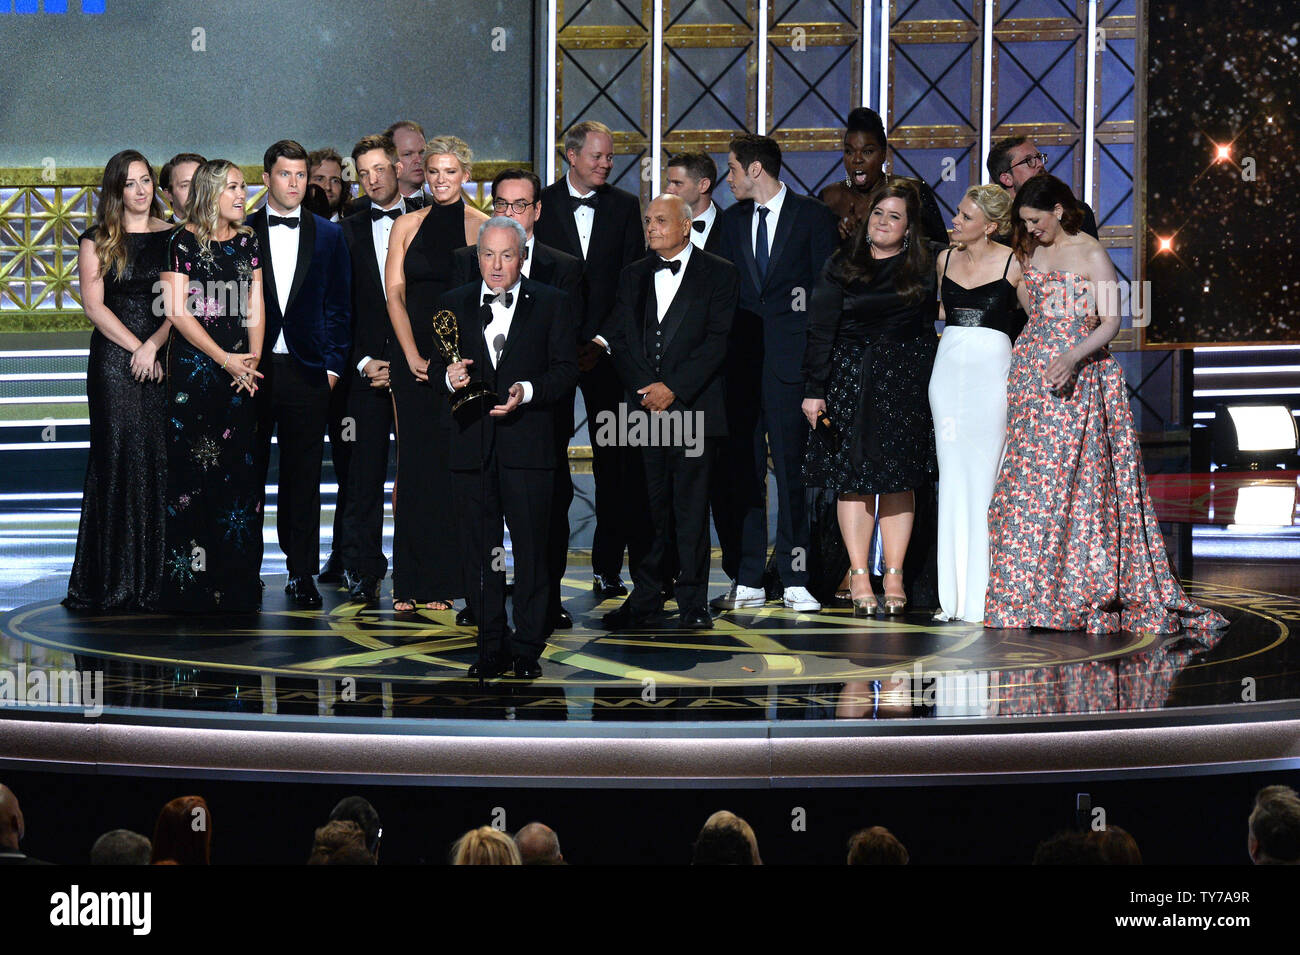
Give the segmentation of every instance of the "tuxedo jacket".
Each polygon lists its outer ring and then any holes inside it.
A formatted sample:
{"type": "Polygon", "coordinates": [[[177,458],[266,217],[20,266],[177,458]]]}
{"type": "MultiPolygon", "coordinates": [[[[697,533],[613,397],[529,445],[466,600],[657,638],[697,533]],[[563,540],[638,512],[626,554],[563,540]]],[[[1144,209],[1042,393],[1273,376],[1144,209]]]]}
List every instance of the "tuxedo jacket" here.
{"type": "Polygon", "coordinates": [[[278,283],[289,279],[275,275],[267,222],[267,209],[263,207],[248,217],[248,224],[256,231],[263,253],[262,264],[266,326],[262,357],[269,355],[283,329],[289,354],[307,368],[343,375],[347,372],[352,330],[351,261],[341,226],[303,209],[301,213],[297,262],[284,313],[279,307],[278,283]]]}
{"type": "Polygon", "coordinates": [[[697,248],[692,250],[678,289],[660,324],[654,277],[658,255],[653,253],[626,268],[621,274],[609,340],[614,364],[627,391],[628,411],[642,408],[637,390],[661,380],[676,396],[668,411],[703,412],[704,437],[723,437],[727,433],[722,366],[727,354],[727,343],[737,305],[739,277],[729,261],[697,248]]]}
{"type": "MultiPolygon", "coordinates": [[[[484,381],[506,402],[509,387],[516,382],[531,382],[532,399],[504,418],[483,417],[465,427],[453,427],[449,459],[452,470],[477,470],[494,450],[500,465],[517,468],[554,468],[557,464],[553,404],[576,387],[578,372],[574,315],[564,291],[525,278],[521,281],[509,332],[497,369],[493,368],[483,333],[485,322],[480,278],[444,293],[436,308],[450,310],[457,317],[460,357],[472,360],[471,379],[484,381]]],[[[432,365],[431,383],[446,392],[445,376],[437,374],[442,355],[432,365]]],[[[447,401],[457,395],[449,391],[447,401]]]]}
{"type": "Polygon", "coordinates": [[[645,255],[645,240],[639,199],[629,192],[607,185],[596,188],[597,201],[587,255],[584,260],[573,212],[575,206],[569,193],[566,176],[542,190],[543,212],[533,229],[537,241],[579,259],[584,264],[585,294],[578,331],[579,340],[589,341],[597,334],[604,335],[607,321],[614,304],[621,269],[645,255]]]}
{"type": "Polygon", "coordinates": [[[352,345],[349,364],[354,368],[361,359],[367,356],[383,360],[386,347],[392,336],[392,328],[387,311],[382,270],[376,259],[371,217],[368,209],[348,216],[342,220],[341,226],[352,264],[352,345]]]}
{"type": "Polygon", "coordinates": [[[837,218],[821,200],[795,194],[787,185],[780,216],[775,227],[766,275],[760,280],[754,255],[751,228],[755,204],[752,199],[740,200],[725,210],[715,228],[722,229],[723,254],[739,271],[740,295],[731,341],[740,345],[744,354],[753,354],[752,347],[761,341],[763,375],[789,385],[803,382],[801,366],[806,343],[809,303],[816,278],[838,243],[837,218]]]}
{"type": "MultiPolygon", "coordinates": [[[[362,195],[351,200],[347,209],[347,215],[354,215],[363,212],[369,212],[373,200],[368,196],[362,195]]],[[[403,197],[405,202],[405,208],[407,212],[416,211],[424,207],[430,201],[428,196],[423,190],[416,197],[403,197]]]]}
{"type": "MultiPolygon", "coordinates": [[[[582,260],[535,240],[532,253],[533,258],[528,277],[531,281],[551,286],[565,292],[569,297],[569,306],[576,315],[581,315],[585,296],[582,260]]],[[[477,244],[457,249],[453,252],[453,285],[458,286],[465,283],[481,281],[477,244]]]]}
{"type": "Polygon", "coordinates": [[[713,202],[715,213],[714,223],[703,246],[704,251],[717,255],[723,255],[722,236],[722,218],[723,210],[713,202]]]}

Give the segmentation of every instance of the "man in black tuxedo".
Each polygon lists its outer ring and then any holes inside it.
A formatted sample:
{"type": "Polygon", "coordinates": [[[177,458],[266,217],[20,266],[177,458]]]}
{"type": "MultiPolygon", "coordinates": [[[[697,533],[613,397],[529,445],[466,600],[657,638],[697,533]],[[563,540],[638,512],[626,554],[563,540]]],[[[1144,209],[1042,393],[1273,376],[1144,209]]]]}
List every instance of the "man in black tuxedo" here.
{"type": "Polygon", "coordinates": [[[696,247],[713,254],[721,254],[721,230],[715,227],[722,210],[711,199],[717,180],[717,167],[712,157],[703,152],[688,152],[672,156],[667,162],[665,192],[683,198],[690,206],[692,217],[692,229],[691,240],[696,247]]]}
{"type": "Polygon", "coordinates": [[[534,679],[541,674],[539,659],[549,634],[546,561],[554,475],[558,462],[552,405],[573,388],[578,375],[573,312],[564,292],[520,276],[526,232],[515,220],[498,216],[482,224],[477,245],[482,279],[447,292],[437,306],[456,315],[461,360],[447,366],[444,384],[450,394],[466,388],[474,378],[485,382],[504,401],[470,421],[459,416],[451,437],[452,511],[461,523],[460,540],[464,542],[467,600],[479,628],[482,659],[468,670],[471,679],[498,677],[512,667],[518,679],[534,679]],[[502,518],[509,524],[514,565],[514,632],[507,636],[502,518]]]}
{"type": "MultiPolygon", "coordinates": [[[[990,149],[986,164],[991,180],[1007,189],[1013,200],[1019,187],[1031,177],[1046,172],[1045,157],[1031,140],[1023,136],[1015,136],[999,140],[990,149]]],[[[1079,200],[1078,204],[1083,216],[1082,230],[1094,239],[1098,239],[1098,230],[1094,210],[1085,202],[1079,200]]]]}
{"type": "Polygon", "coordinates": [[[801,369],[808,320],[807,307],[817,276],[838,242],[836,217],[822,201],[794,194],[780,180],[781,150],[770,137],[743,134],[730,142],[728,182],[738,201],[724,212],[720,223],[724,254],[740,272],[740,296],[726,368],[732,493],[736,496],[738,516],[719,530],[726,573],[735,578],[729,592],[711,603],[717,609],[755,608],[765,604],[763,578],[767,557],[767,463],[769,447],[777,485],[778,513],[775,558],[784,588],[784,606],[799,611],[817,611],[821,604],[807,591],[809,530],[802,465],[809,427],[801,412],[803,382],[801,369]]]}
{"type": "Polygon", "coordinates": [[[351,267],[341,227],[301,208],[307,185],[308,154],[299,143],[282,139],[265,152],[263,180],[268,189],[266,206],[249,217],[248,224],[256,231],[262,249],[265,290],[266,341],[274,344],[259,368],[266,375],[257,394],[263,480],[269,463],[271,431],[277,431],[280,453],[276,533],[286,558],[289,579],[286,592],[297,607],[318,609],[322,601],[313,579],[320,557],[320,479],[330,393],[347,369],[351,330],[351,267]]]}
{"type": "Polygon", "coordinates": [[[718,444],[727,432],[722,369],[738,296],[738,275],[730,262],[694,246],[690,205],[681,197],[666,194],[651,202],[645,218],[650,255],[623,270],[611,325],[613,359],[628,393],[628,440],[634,435],[633,422],[639,417],[644,428],[642,453],[654,532],[653,543],[633,574],[634,590],[622,606],[604,616],[605,627],[616,630],[644,625],[661,610],[669,547],[676,547],[675,565],[681,569],[675,586],[680,629],[712,629],[707,600],[709,561],[709,480],[718,444]]]}
{"type": "Polygon", "coordinates": [[[20,844],[25,834],[25,825],[23,815],[16,795],[5,784],[0,784],[0,865],[44,865],[49,864],[28,856],[20,850],[20,844]]]}
{"type": "MultiPolygon", "coordinates": [[[[580,382],[590,427],[602,411],[614,411],[622,397],[622,387],[609,356],[606,324],[613,308],[621,269],[645,254],[639,201],[635,195],[605,184],[614,160],[611,130],[599,122],[587,121],[576,124],[565,133],[564,150],[569,169],[565,177],[542,190],[542,202],[549,212],[534,228],[538,241],[583,260],[586,298],[579,329],[580,382]]],[[[643,473],[636,449],[603,446],[592,440],[596,519],[592,548],[593,590],[602,597],[626,595],[620,576],[625,548],[633,572],[650,541],[643,473]]]]}
{"type": "MultiPolygon", "coordinates": [[[[540,179],[532,172],[519,169],[507,169],[498,174],[492,183],[493,213],[519,221],[526,234],[526,248],[521,273],[525,278],[560,289],[567,293],[573,313],[580,316],[584,299],[582,260],[537,241],[534,234],[535,225],[542,212],[540,179]]],[[[568,464],[568,445],[574,431],[574,390],[555,402],[557,464],[553,489],[551,520],[548,536],[548,623],[552,630],[572,627],[573,619],[561,603],[561,582],[567,566],[569,531],[568,512],[575,492],[568,464]]],[[[455,284],[459,285],[481,279],[477,246],[467,246],[453,253],[455,284]]],[[[456,619],[462,625],[473,623],[472,614],[467,607],[456,619]]]]}
{"type": "Polygon", "coordinates": [[[343,581],[353,600],[372,603],[378,600],[380,584],[389,566],[382,544],[384,500],[394,410],[389,387],[391,336],[383,277],[390,235],[396,218],[408,210],[398,188],[399,161],[393,141],[380,134],[361,138],[351,153],[358,177],[371,201],[367,209],[344,218],[342,227],[352,264],[353,336],[348,375],[354,377],[343,418],[352,433],[342,432],[340,441],[351,444],[346,493],[341,495],[344,507],[335,520],[335,549],[343,568],[343,581]]]}
{"type": "MultiPolygon", "coordinates": [[[[398,190],[407,212],[424,208],[432,199],[424,190],[425,179],[422,155],[427,143],[423,129],[418,122],[403,120],[394,123],[381,134],[394,142],[398,155],[398,190]]],[[[350,214],[368,210],[373,202],[368,193],[351,202],[350,214]]]]}

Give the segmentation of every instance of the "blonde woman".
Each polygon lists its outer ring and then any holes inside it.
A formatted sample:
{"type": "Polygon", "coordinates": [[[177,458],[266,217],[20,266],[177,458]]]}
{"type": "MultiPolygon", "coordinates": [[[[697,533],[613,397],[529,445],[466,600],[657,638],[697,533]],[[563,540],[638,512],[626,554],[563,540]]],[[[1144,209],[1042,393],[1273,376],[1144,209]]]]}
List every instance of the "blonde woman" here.
{"type": "Polygon", "coordinates": [[[150,163],[136,150],[124,150],[111,158],[105,168],[94,225],[80,239],[78,266],[83,307],[93,326],[86,381],[90,426],[90,445],[75,560],[64,604],[71,608],[127,611],[152,609],[159,601],[162,577],[165,475],[163,428],[167,404],[157,350],[166,340],[170,326],[154,305],[158,278],[164,262],[170,225],[163,220],[150,163]]]}
{"type": "Polygon", "coordinates": [[[483,826],[467,832],[454,843],[451,852],[452,865],[522,865],[522,859],[514,840],[508,835],[489,826],[483,826]]]}
{"type": "Polygon", "coordinates": [[[1007,415],[1007,380],[1016,325],[1015,307],[1022,284],[1021,266],[1010,248],[995,239],[1008,228],[1012,199],[1003,187],[993,184],[968,188],[952,220],[955,248],[942,252],[936,261],[941,303],[940,315],[945,325],[928,390],[935,431],[939,469],[937,570],[940,611],[934,616],[940,620],[982,621],[989,568],[987,513],[1005,444],[1007,415]]]}
{"type": "Polygon", "coordinates": [[[212,160],[196,170],[184,224],[172,234],[162,278],[171,330],[167,367],[167,519],[164,605],[175,611],[253,611],[259,609],[264,487],[257,461],[257,414],[253,398],[262,375],[257,369],[263,345],[262,254],[255,232],[244,224],[246,189],[241,171],[230,161],[212,160]]]}
{"type": "Polygon", "coordinates": [[[479,227],[489,217],[465,202],[463,188],[472,176],[472,154],[467,144],[453,135],[429,139],[423,154],[424,177],[434,202],[426,207],[398,218],[391,231],[385,274],[388,313],[402,358],[394,357],[391,373],[399,461],[394,486],[393,598],[396,612],[450,609],[454,598],[464,595],[459,547],[454,537],[456,522],[446,513],[452,496],[448,460],[451,420],[449,404],[438,373],[431,384],[428,369],[431,361],[437,370],[447,364],[434,341],[431,322],[437,299],[453,285],[455,249],[476,244],[479,227]],[[409,489],[399,502],[399,489],[409,489]]]}

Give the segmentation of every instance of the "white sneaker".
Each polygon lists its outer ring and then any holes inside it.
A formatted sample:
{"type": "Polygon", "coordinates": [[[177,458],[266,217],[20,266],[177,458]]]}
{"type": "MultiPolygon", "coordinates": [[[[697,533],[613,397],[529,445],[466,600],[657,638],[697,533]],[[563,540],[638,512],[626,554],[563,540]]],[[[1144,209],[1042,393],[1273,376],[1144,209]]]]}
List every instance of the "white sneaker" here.
{"type": "Polygon", "coordinates": [[[733,582],[727,593],[710,601],[710,606],[714,609],[722,611],[749,608],[762,608],[766,602],[766,593],[763,588],[749,587],[733,582]]]}
{"type": "Polygon", "coordinates": [[[800,612],[813,612],[820,611],[821,605],[809,592],[805,587],[798,586],[784,588],[784,606],[800,612]]]}

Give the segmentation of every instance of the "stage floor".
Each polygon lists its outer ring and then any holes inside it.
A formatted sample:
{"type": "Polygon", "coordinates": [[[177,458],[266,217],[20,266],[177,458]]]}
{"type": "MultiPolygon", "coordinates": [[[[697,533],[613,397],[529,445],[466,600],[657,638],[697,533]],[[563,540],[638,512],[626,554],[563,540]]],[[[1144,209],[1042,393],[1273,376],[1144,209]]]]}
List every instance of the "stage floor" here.
{"type": "MultiPolygon", "coordinates": [[[[805,615],[779,606],[720,614],[712,631],[678,631],[674,615],[653,628],[612,634],[599,629],[599,618],[619,600],[597,601],[590,588],[587,551],[574,548],[563,598],[576,624],[550,637],[539,681],[470,681],[465,672],[477,657],[474,629],[455,625],[455,611],[394,614],[386,592],[382,608],[349,603],[343,591],[324,587],[321,611],[291,610],[282,592],[284,577],[269,566],[261,614],[183,618],[70,612],[58,603],[67,577],[46,573],[4,581],[11,608],[0,616],[0,762],[90,764],[120,772],[146,766],[243,773],[364,774],[380,777],[589,781],[619,779],[831,779],[1121,771],[1255,764],[1295,765],[1300,758],[1300,652],[1291,630],[1300,619],[1300,565],[1285,557],[1297,543],[1293,527],[1232,525],[1223,476],[1209,488],[1205,476],[1174,475],[1152,481],[1158,508],[1177,516],[1170,542],[1191,598],[1226,615],[1231,627],[1218,633],[1089,635],[935,622],[927,609],[861,621],[845,606],[805,615]]],[[[0,541],[0,567],[11,568],[28,539],[0,541]]],[[[1296,488],[1294,473],[1265,483],[1296,488]]],[[[716,569],[711,594],[728,585],[716,569]]]]}

